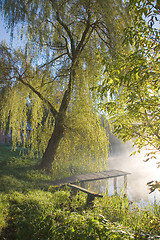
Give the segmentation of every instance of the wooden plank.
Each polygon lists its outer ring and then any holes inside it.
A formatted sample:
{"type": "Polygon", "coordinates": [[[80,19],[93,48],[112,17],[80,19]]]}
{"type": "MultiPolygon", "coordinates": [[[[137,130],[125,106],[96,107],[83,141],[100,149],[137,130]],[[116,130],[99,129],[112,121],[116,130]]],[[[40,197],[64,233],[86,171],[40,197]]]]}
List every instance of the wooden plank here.
{"type": "Polygon", "coordinates": [[[94,178],[92,176],[87,174],[88,175],[81,175],[77,176],[77,180],[80,181],[86,181],[92,179],[90,178],[94,178]]]}
{"type": "Polygon", "coordinates": [[[87,181],[100,180],[104,179],[117,177],[122,176],[129,174],[130,173],[125,173],[121,171],[120,172],[116,171],[117,172],[113,171],[110,172],[106,171],[108,172],[103,172],[95,173],[95,175],[89,174],[91,175],[86,174],[88,175],[84,178],[77,178],[81,181],[87,181]]]}
{"type": "Polygon", "coordinates": [[[127,175],[125,175],[124,178],[124,195],[127,195],[127,175]]]}
{"type": "Polygon", "coordinates": [[[68,184],[66,185],[72,188],[76,189],[83,192],[94,196],[95,197],[103,197],[103,195],[93,192],[90,191],[86,189],[76,185],[72,184],[68,184]]]}
{"type": "Polygon", "coordinates": [[[119,170],[116,170],[112,169],[114,170],[109,170],[101,172],[91,173],[83,174],[69,177],[52,182],[52,185],[56,186],[57,185],[64,185],[69,183],[84,182],[92,181],[96,180],[100,180],[105,179],[118,177],[122,176],[126,176],[131,173],[124,172],[119,170]]]}
{"type": "Polygon", "coordinates": [[[94,173],[93,175],[93,173],[89,173],[81,177],[81,175],[79,176],[78,177],[79,180],[82,181],[91,181],[95,180],[106,179],[106,177],[109,177],[105,174],[107,173],[99,172],[98,173],[94,173]]]}

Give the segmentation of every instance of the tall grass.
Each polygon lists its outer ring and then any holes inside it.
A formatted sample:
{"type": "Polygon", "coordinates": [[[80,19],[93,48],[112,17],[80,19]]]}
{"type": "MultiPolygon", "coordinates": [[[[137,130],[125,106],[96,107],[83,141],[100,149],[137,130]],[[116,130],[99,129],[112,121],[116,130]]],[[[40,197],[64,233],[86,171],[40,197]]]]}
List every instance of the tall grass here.
{"type": "Polygon", "coordinates": [[[102,199],[96,199],[93,206],[86,206],[86,194],[81,192],[75,196],[71,195],[69,188],[59,189],[52,186],[53,176],[49,176],[36,170],[38,160],[34,160],[27,157],[18,156],[18,152],[10,152],[10,147],[1,145],[0,148],[0,209],[0,239],[5,240],[39,240],[80,239],[90,239],[94,240],[103,239],[160,239],[160,205],[155,205],[145,208],[139,208],[136,204],[129,201],[127,197],[117,196],[106,196],[102,199]]]}

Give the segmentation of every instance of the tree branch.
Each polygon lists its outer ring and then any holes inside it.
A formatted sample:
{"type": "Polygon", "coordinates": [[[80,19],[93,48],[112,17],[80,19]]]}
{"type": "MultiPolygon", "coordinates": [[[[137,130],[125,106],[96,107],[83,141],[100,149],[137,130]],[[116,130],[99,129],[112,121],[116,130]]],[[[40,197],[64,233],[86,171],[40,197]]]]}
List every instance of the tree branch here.
{"type": "Polygon", "coordinates": [[[47,84],[53,83],[56,79],[62,77],[66,77],[70,75],[68,74],[69,75],[65,74],[61,74],[56,76],[53,78],[54,79],[48,82],[45,82],[41,85],[42,87],[47,84]]]}
{"type": "Polygon", "coordinates": [[[62,37],[63,37],[65,41],[65,46],[69,57],[72,61],[72,58],[69,51],[67,38],[66,37],[62,35],[62,37]]]}
{"type": "Polygon", "coordinates": [[[107,46],[108,47],[110,47],[110,44],[106,41],[104,40],[96,28],[95,30],[96,32],[99,37],[107,46]]]}
{"type": "Polygon", "coordinates": [[[59,112],[61,113],[65,113],[68,107],[71,97],[72,88],[73,82],[72,78],[73,76],[73,79],[75,74],[74,69],[71,69],[70,77],[67,90],[65,92],[63,96],[63,97],[60,107],[59,112]]]}
{"type": "Polygon", "coordinates": [[[39,92],[32,86],[28,83],[23,80],[21,75],[19,75],[18,80],[20,82],[24,85],[28,87],[42,100],[49,108],[51,112],[55,119],[57,116],[58,111],[57,113],[57,111],[48,100],[43,97],[40,92],[39,92]]]}
{"type": "Polygon", "coordinates": [[[67,55],[67,53],[64,53],[55,58],[51,60],[51,61],[44,64],[38,67],[39,68],[43,68],[43,67],[52,63],[65,55],[67,55]]]}
{"type": "Polygon", "coordinates": [[[68,26],[61,20],[57,9],[56,15],[56,19],[59,23],[64,29],[67,33],[68,36],[70,40],[71,46],[72,55],[74,56],[75,54],[75,47],[74,40],[72,36],[72,34],[68,26]]]}
{"type": "Polygon", "coordinates": [[[92,28],[89,34],[88,35],[88,36],[85,41],[82,45],[80,50],[79,53],[80,54],[83,50],[85,46],[88,42],[92,33],[94,29],[92,28]]]}
{"type": "Polygon", "coordinates": [[[90,23],[90,17],[91,19],[90,13],[88,13],[88,17],[86,27],[83,33],[80,41],[76,49],[76,54],[78,54],[83,45],[84,42],[88,33],[91,26],[90,23]]]}

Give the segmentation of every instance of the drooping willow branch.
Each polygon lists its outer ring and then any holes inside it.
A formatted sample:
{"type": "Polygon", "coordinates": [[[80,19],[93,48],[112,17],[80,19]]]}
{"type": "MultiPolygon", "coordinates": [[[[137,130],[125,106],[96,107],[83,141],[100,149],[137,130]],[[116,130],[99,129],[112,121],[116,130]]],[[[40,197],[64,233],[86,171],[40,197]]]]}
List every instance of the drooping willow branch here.
{"type": "Polygon", "coordinates": [[[47,106],[48,106],[53,116],[56,118],[58,112],[57,111],[49,101],[43,97],[41,93],[36,90],[33,86],[28,83],[24,81],[21,75],[19,75],[18,80],[20,82],[24,85],[31,89],[33,93],[34,92],[47,106]]]}

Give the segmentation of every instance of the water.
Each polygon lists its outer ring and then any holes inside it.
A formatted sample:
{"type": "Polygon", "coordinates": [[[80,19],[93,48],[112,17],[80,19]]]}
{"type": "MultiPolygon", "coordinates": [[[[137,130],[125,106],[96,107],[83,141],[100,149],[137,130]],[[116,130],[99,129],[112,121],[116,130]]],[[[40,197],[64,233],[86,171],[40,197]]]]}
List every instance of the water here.
{"type": "MultiPolygon", "coordinates": [[[[138,203],[141,205],[146,205],[149,201],[151,204],[160,202],[160,191],[156,190],[153,193],[149,194],[149,189],[146,182],[155,181],[155,180],[160,181],[160,168],[157,168],[157,162],[160,162],[160,154],[158,155],[156,160],[151,160],[147,162],[144,162],[145,157],[144,157],[147,151],[143,149],[141,153],[137,153],[136,155],[131,156],[129,155],[137,149],[133,149],[131,143],[123,144],[121,142],[117,142],[112,148],[109,158],[109,169],[115,169],[131,173],[131,174],[127,176],[127,194],[130,200],[138,203]]],[[[102,193],[107,192],[109,196],[114,194],[114,179],[109,179],[107,180],[99,180],[95,182],[88,183],[86,187],[96,192],[102,193]]],[[[117,177],[117,187],[118,193],[123,192],[124,188],[124,177],[117,177]]]]}
{"type": "MultiPolygon", "coordinates": [[[[149,194],[149,189],[147,185],[147,182],[153,181],[155,180],[160,181],[160,168],[157,168],[157,162],[160,162],[160,154],[157,155],[157,159],[153,159],[148,161],[149,162],[144,162],[145,157],[144,157],[147,151],[147,150],[143,149],[140,153],[136,153],[136,155],[130,156],[130,155],[135,149],[132,148],[130,143],[128,144],[123,144],[119,143],[121,144],[117,144],[112,148],[111,153],[109,157],[109,169],[115,169],[124,171],[129,172],[132,174],[128,175],[127,188],[128,195],[131,200],[138,202],[145,203],[149,201],[150,203],[159,202],[160,202],[160,191],[156,190],[153,193],[149,194]]],[[[123,185],[123,181],[122,179],[118,179],[118,184],[119,192],[123,185]]]]}

